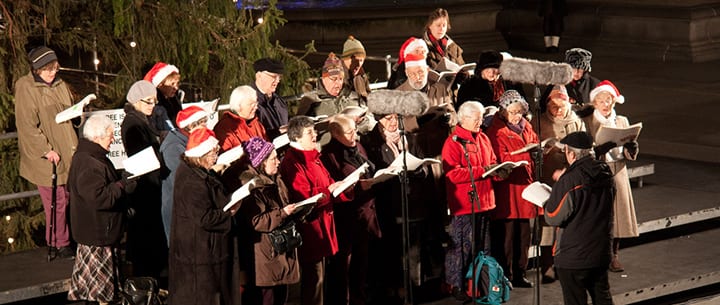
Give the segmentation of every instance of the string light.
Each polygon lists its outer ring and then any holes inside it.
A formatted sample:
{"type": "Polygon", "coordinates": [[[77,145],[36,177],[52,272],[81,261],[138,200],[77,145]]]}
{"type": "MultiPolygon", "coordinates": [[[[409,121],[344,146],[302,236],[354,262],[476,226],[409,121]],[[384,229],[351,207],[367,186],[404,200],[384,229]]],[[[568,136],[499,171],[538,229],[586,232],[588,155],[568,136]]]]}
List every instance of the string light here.
{"type": "Polygon", "coordinates": [[[135,48],[137,45],[138,44],[134,41],[132,41],[129,43],[130,47],[135,48]]]}
{"type": "Polygon", "coordinates": [[[11,221],[11,216],[9,215],[8,214],[5,218],[6,221],[9,222],[11,221]]]}
{"type": "Polygon", "coordinates": [[[9,237],[7,241],[8,241],[8,243],[12,245],[14,242],[15,241],[14,238],[10,237],[9,237]]]}
{"type": "Polygon", "coordinates": [[[264,22],[264,18],[263,17],[259,17],[257,20],[258,24],[262,24],[264,22]]]}
{"type": "Polygon", "coordinates": [[[93,60],[94,65],[99,65],[100,63],[99,58],[98,60],[97,58],[93,60]]]}

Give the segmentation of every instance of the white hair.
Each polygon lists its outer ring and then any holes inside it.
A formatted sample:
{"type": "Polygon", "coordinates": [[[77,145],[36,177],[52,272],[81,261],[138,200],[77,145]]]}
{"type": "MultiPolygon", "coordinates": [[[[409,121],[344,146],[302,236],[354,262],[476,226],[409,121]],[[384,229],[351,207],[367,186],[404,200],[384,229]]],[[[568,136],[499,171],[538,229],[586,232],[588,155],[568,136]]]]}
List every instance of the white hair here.
{"type": "Polygon", "coordinates": [[[83,126],[82,133],[83,137],[90,140],[94,142],[99,139],[105,138],[114,132],[114,123],[111,119],[104,115],[99,114],[95,114],[88,118],[85,122],[83,126]]]}
{"type": "Polygon", "coordinates": [[[457,112],[458,117],[468,117],[472,115],[474,113],[479,112],[481,115],[484,114],[485,110],[483,106],[480,102],[476,101],[467,101],[463,103],[462,103],[460,107],[457,112]]]}
{"type": "Polygon", "coordinates": [[[253,100],[257,100],[257,94],[255,90],[251,87],[247,85],[243,85],[235,88],[232,92],[229,99],[229,106],[231,110],[235,112],[239,112],[242,105],[244,101],[253,100]]]}

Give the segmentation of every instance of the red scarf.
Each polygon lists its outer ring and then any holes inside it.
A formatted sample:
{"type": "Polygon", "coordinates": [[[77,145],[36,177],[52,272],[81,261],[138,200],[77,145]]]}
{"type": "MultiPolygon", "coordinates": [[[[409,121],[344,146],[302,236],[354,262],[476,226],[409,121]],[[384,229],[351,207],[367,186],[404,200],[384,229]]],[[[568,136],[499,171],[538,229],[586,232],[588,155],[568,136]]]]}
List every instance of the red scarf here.
{"type": "Polygon", "coordinates": [[[500,98],[505,91],[504,85],[502,80],[503,79],[499,78],[497,80],[493,82],[489,82],[493,90],[493,101],[495,102],[499,101],[500,98]]]}
{"type": "Polygon", "coordinates": [[[447,46],[447,42],[448,40],[447,36],[444,37],[439,40],[435,39],[435,38],[429,30],[427,33],[427,35],[429,38],[432,45],[439,54],[443,57],[445,56],[445,50],[447,46]]]}

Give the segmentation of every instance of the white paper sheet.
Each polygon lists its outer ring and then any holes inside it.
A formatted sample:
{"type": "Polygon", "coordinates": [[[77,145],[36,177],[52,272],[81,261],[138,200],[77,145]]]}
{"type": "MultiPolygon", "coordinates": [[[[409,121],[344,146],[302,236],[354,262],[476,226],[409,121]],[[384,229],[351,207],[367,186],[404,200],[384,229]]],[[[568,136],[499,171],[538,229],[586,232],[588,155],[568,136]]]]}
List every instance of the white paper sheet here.
{"type": "Polygon", "coordinates": [[[132,178],[140,176],[160,168],[160,163],[152,147],[149,146],[141,151],[132,156],[129,157],[122,162],[125,170],[130,173],[134,175],[128,178],[132,178]]]}

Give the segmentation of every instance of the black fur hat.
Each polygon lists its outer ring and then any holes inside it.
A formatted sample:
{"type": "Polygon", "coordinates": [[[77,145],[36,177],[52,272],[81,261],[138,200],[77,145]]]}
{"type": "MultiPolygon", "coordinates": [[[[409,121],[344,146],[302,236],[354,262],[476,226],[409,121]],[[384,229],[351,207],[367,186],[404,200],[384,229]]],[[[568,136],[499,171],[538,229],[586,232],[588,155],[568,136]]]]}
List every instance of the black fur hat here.
{"type": "Polygon", "coordinates": [[[488,50],[482,52],[479,57],[476,68],[475,73],[477,76],[483,69],[490,68],[499,68],[503,60],[503,56],[500,52],[493,50],[488,50]]]}

